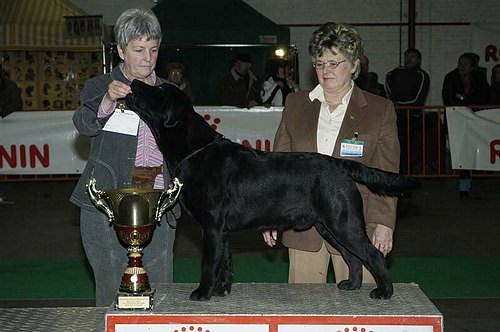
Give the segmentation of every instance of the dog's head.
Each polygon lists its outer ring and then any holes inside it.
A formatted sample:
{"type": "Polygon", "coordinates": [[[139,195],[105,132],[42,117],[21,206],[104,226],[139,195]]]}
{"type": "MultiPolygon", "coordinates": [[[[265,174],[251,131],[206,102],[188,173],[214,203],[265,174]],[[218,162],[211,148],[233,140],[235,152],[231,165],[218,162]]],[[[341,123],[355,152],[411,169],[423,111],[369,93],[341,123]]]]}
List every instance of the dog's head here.
{"type": "Polygon", "coordinates": [[[127,95],[126,99],[126,103],[129,108],[139,115],[139,116],[150,128],[157,139],[161,130],[165,128],[175,127],[192,109],[192,106],[188,96],[175,86],[169,83],[165,83],[159,86],[151,86],[138,80],[134,80],[131,84],[132,93],[127,95]]]}
{"type": "Polygon", "coordinates": [[[170,157],[179,159],[199,148],[211,142],[221,135],[214,131],[201,115],[196,113],[188,96],[178,88],[172,84],[166,83],[159,86],[151,86],[135,79],[131,84],[132,93],[128,94],[126,98],[126,105],[140,117],[149,127],[156,140],[161,152],[170,157]]]}

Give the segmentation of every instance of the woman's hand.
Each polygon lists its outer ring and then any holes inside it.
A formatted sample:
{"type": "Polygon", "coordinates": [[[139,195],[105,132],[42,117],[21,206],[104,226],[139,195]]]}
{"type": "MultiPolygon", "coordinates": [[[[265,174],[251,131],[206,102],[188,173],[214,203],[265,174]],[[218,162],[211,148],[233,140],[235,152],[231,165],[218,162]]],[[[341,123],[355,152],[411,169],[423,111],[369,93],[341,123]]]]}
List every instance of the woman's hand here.
{"type": "Polygon", "coordinates": [[[129,93],[131,92],[131,87],[126,84],[116,80],[114,80],[109,84],[107,93],[106,93],[102,103],[103,110],[108,114],[110,114],[115,110],[111,108],[116,103],[118,99],[123,98],[129,93]]]}
{"type": "Polygon", "coordinates": [[[275,246],[277,241],[277,237],[278,235],[277,230],[273,230],[267,230],[262,233],[263,235],[264,241],[271,247],[275,246]]]}
{"type": "Polygon", "coordinates": [[[381,224],[377,224],[376,226],[371,240],[374,246],[386,256],[390,252],[392,251],[393,245],[393,230],[390,228],[381,224]]]}
{"type": "Polygon", "coordinates": [[[124,98],[127,94],[131,92],[131,90],[130,86],[124,83],[117,80],[113,80],[109,85],[106,97],[109,101],[114,102],[118,101],[117,100],[117,99],[124,98]]]}

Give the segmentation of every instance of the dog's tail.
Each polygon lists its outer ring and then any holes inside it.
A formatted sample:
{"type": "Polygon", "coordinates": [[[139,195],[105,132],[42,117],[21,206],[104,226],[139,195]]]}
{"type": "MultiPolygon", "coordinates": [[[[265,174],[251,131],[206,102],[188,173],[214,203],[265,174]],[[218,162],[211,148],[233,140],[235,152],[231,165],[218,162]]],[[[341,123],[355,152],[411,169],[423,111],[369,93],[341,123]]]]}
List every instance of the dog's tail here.
{"type": "Polygon", "coordinates": [[[356,182],[364,185],[371,191],[377,194],[389,196],[399,196],[412,190],[420,188],[420,183],[416,178],[396,173],[388,172],[380,169],[369,167],[353,160],[343,159],[338,159],[340,168],[356,182]]]}

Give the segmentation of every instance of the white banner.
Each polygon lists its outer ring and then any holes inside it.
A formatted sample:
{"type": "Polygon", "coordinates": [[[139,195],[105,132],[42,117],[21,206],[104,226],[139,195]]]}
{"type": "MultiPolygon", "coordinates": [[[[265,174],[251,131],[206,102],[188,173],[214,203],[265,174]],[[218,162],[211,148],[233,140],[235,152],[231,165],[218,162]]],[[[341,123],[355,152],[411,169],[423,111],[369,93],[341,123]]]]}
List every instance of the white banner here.
{"type": "Polygon", "coordinates": [[[446,110],[452,165],[452,169],[500,171],[500,109],[495,109],[473,112],[470,108],[464,107],[449,107],[446,110]]]}
{"type": "MultiPolygon", "coordinates": [[[[72,122],[73,111],[38,111],[36,112],[16,112],[3,119],[0,119],[0,174],[13,175],[79,174],[84,170],[90,149],[88,138],[78,134],[72,122]]],[[[261,150],[270,151],[272,147],[274,135],[281,118],[282,107],[242,109],[227,107],[195,107],[196,111],[202,115],[211,126],[226,137],[236,142],[261,150]]]]}

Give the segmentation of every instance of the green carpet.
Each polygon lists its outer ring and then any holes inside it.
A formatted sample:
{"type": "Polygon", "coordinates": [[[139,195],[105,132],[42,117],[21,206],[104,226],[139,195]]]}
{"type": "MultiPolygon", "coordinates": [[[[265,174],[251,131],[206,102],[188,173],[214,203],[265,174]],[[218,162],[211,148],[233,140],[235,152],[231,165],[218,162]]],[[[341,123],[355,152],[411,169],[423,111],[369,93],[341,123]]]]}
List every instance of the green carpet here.
{"type": "MultiPolygon", "coordinates": [[[[500,258],[443,258],[399,257],[390,259],[389,270],[394,283],[417,283],[429,298],[500,298],[500,258]]],[[[61,299],[92,299],[94,290],[92,272],[86,260],[16,260],[16,261],[0,261],[0,300],[61,299]]],[[[287,261],[280,259],[273,262],[260,257],[234,257],[234,275],[235,282],[259,282],[282,283],[286,282],[288,265],[287,261]]],[[[199,283],[201,268],[201,258],[176,258],[174,264],[174,281],[182,283],[199,283]]]]}

